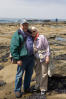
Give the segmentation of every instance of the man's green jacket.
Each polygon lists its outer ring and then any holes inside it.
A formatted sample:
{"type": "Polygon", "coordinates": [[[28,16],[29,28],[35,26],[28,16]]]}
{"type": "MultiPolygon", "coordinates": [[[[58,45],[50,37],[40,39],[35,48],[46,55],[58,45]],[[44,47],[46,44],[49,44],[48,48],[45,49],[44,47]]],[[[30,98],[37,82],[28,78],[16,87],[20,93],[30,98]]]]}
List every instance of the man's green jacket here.
{"type": "Polygon", "coordinates": [[[27,50],[25,46],[24,38],[23,38],[22,34],[18,34],[18,30],[17,30],[12,37],[10,48],[10,50],[12,57],[16,60],[22,60],[20,59],[24,56],[27,56],[28,55],[27,50]]]}

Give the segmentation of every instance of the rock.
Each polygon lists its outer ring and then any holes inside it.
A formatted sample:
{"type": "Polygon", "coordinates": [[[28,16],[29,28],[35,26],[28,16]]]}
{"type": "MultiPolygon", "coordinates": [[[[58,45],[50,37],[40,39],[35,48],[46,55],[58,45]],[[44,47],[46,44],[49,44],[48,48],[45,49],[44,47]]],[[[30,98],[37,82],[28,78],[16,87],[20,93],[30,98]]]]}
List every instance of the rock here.
{"type": "Polygon", "coordinates": [[[5,85],[7,83],[1,80],[0,81],[0,87],[5,85]]]}
{"type": "Polygon", "coordinates": [[[0,65],[0,70],[4,69],[2,68],[4,67],[0,65]]]}

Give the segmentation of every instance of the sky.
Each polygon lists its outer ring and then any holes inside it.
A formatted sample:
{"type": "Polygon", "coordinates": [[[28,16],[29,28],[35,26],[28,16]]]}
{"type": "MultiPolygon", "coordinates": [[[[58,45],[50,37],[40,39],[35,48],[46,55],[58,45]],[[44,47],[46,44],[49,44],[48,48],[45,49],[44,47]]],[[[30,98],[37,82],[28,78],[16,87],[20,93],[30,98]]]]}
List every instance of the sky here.
{"type": "Polygon", "coordinates": [[[62,19],[66,19],[66,0],[0,0],[0,18],[27,18],[42,19],[56,19],[54,18],[62,19]]]}

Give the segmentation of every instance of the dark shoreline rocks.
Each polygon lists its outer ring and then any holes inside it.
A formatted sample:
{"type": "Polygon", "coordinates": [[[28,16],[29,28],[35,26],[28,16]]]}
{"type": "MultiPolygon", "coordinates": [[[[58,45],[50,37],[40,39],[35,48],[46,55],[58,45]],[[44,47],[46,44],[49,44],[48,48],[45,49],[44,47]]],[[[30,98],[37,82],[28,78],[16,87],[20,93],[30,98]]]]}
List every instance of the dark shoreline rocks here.
{"type": "Polygon", "coordinates": [[[0,80],[0,87],[4,86],[4,85],[7,83],[2,80],[0,80]]]}
{"type": "Polygon", "coordinates": [[[4,68],[1,64],[0,66],[0,70],[2,70],[4,68]]]}

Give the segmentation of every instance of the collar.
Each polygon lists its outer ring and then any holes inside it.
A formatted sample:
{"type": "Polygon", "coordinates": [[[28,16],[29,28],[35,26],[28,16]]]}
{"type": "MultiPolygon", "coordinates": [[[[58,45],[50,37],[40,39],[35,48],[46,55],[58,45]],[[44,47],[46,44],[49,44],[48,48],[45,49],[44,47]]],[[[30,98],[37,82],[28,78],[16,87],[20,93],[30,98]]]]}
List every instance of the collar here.
{"type": "Polygon", "coordinates": [[[37,33],[34,40],[37,40],[39,36],[39,33],[37,33]]]}
{"type": "Polygon", "coordinates": [[[23,32],[24,32],[22,28],[20,26],[20,30],[23,32]]]}

